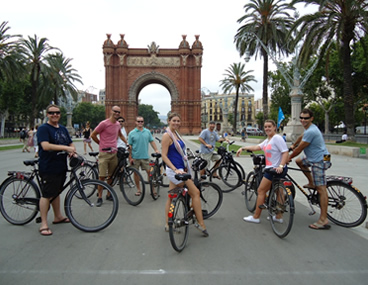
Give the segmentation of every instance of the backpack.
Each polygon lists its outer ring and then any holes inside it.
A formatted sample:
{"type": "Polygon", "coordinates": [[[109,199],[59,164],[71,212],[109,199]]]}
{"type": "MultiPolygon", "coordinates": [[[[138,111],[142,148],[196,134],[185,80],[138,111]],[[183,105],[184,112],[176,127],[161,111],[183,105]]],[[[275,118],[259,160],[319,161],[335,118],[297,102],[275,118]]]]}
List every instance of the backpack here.
{"type": "Polygon", "coordinates": [[[20,137],[21,139],[25,139],[27,135],[28,134],[24,131],[26,130],[22,130],[20,133],[20,137]]]}

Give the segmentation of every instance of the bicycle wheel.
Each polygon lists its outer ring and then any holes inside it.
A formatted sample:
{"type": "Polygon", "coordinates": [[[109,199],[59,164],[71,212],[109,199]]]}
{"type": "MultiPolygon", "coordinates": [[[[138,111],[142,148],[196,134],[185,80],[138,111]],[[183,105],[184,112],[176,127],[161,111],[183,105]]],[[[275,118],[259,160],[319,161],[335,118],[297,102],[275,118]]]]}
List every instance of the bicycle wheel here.
{"type": "Polygon", "coordinates": [[[163,162],[161,162],[159,166],[160,170],[160,173],[162,176],[161,186],[164,187],[169,187],[169,180],[166,174],[166,164],[163,162]]]}
{"type": "Polygon", "coordinates": [[[223,192],[229,192],[234,190],[238,187],[239,187],[242,182],[241,175],[239,171],[233,166],[227,165],[220,165],[219,167],[213,170],[210,177],[210,181],[215,182],[214,179],[214,174],[218,175],[221,181],[216,181],[216,184],[220,187],[223,192]]]}
{"type": "Polygon", "coordinates": [[[203,218],[206,219],[212,216],[218,211],[222,204],[223,200],[223,194],[219,186],[218,186],[212,182],[202,181],[197,186],[201,193],[200,192],[202,210],[203,214],[203,218]]]}
{"type": "Polygon", "coordinates": [[[246,174],[243,168],[240,163],[236,162],[238,161],[233,161],[234,166],[236,167],[241,174],[242,178],[242,180],[245,180],[246,178],[246,174]]]}
{"type": "MultiPolygon", "coordinates": [[[[83,165],[78,166],[74,169],[76,174],[79,179],[89,179],[98,180],[99,178],[99,174],[94,165],[88,163],[84,163],[83,165]]],[[[93,195],[97,190],[97,188],[93,189],[94,188],[89,188],[84,191],[84,192],[87,197],[89,197],[93,195]],[[90,192],[85,192],[88,191],[90,192]]],[[[76,196],[79,198],[81,198],[79,191],[78,193],[77,191],[76,196]]]]}
{"type": "Polygon", "coordinates": [[[99,180],[82,180],[81,182],[84,189],[83,191],[89,193],[89,188],[94,189],[101,186],[104,195],[111,195],[113,201],[105,201],[100,207],[96,207],[98,197],[94,195],[90,197],[86,197],[80,198],[76,196],[79,190],[75,185],[70,191],[70,194],[66,198],[64,206],[66,215],[74,226],[80,230],[87,232],[97,232],[109,226],[114,220],[118,212],[119,204],[117,195],[111,186],[104,182],[99,180]]]}
{"type": "Polygon", "coordinates": [[[253,213],[255,211],[258,193],[257,192],[258,187],[257,180],[255,176],[255,173],[256,172],[252,171],[248,173],[245,184],[245,190],[244,194],[245,198],[245,203],[248,210],[249,211],[253,213]]]}
{"type": "Polygon", "coordinates": [[[120,189],[126,201],[131,205],[136,206],[140,204],[143,200],[145,193],[145,184],[143,178],[137,169],[129,167],[126,167],[120,177],[120,184],[119,182],[120,189]],[[141,189],[140,194],[141,195],[137,195],[138,193],[138,189],[141,189]]]}
{"type": "Polygon", "coordinates": [[[180,252],[185,248],[188,237],[189,231],[188,226],[189,228],[189,222],[185,218],[188,211],[184,198],[181,195],[180,197],[173,199],[170,206],[169,215],[168,225],[169,223],[169,231],[170,241],[173,247],[176,251],[180,252]]]}
{"type": "Polygon", "coordinates": [[[14,225],[24,225],[28,223],[33,220],[36,216],[39,209],[40,191],[38,187],[34,181],[28,181],[14,177],[10,177],[4,181],[0,190],[0,209],[1,213],[6,220],[10,223],[14,225]]]}
{"type": "Polygon", "coordinates": [[[269,218],[271,225],[273,231],[278,237],[283,238],[288,235],[292,227],[294,214],[295,211],[293,198],[292,197],[291,190],[282,184],[282,182],[274,182],[268,198],[268,208],[269,218]]]}
{"type": "Polygon", "coordinates": [[[159,167],[155,165],[156,166],[151,167],[150,174],[149,185],[150,183],[150,192],[153,199],[156,200],[159,198],[160,188],[161,182],[160,171],[159,167]]]}
{"type": "Polygon", "coordinates": [[[359,190],[344,182],[337,180],[335,181],[328,181],[327,184],[328,204],[328,208],[327,215],[329,220],[336,224],[340,226],[347,227],[353,227],[358,226],[363,223],[366,218],[367,214],[367,203],[365,199],[359,190]]]}

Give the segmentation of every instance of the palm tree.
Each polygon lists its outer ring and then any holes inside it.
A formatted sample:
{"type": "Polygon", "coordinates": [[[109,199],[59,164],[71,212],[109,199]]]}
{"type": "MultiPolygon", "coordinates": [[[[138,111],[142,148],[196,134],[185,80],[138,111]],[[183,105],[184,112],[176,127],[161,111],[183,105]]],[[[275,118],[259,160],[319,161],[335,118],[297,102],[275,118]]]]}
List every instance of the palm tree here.
{"type": "Polygon", "coordinates": [[[295,9],[287,5],[284,0],[250,0],[250,3],[246,4],[244,7],[246,14],[239,19],[238,18],[238,23],[245,22],[237,31],[235,38],[236,46],[242,57],[246,52],[251,56],[260,54],[264,61],[263,68],[263,91],[262,100],[264,119],[268,118],[268,55],[268,51],[264,48],[266,47],[271,53],[288,54],[289,52],[285,39],[293,22],[293,18],[289,15],[288,10],[293,10],[295,9]]]}
{"type": "Polygon", "coordinates": [[[18,39],[21,35],[11,35],[7,33],[9,31],[10,27],[7,26],[8,22],[2,22],[0,25],[0,79],[3,80],[7,79],[12,80],[19,78],[19,75],[24,72],[24,67],[22,63],[23,58],[20,45],[18,39]]]}
{"type": "Polygon", "coordinates": [[[244,71],[245,65],[240,63],[233,63],[230,68],[226,69],[226,73],[223,75],[227,77],[221,81],[220,85],[225,93],[230,93],[235,87],[236,93],[234,105],[234,115],[233,128],[235,134],[237,130],[237,110],[238,106],[239,90],[243,93],[249,92],[254,90],[248,83],[252,81],[257,82],[254,76],[250,74],[254,70],[244,71]]]}
{"type": "Polygon", "coordinates": [[[32,112],[30,115],[30,123],[32,127],[34,123],[34,119],[38,117],[39,110],[38,105],[40,97],[40,92],[41,76],[47,76],[47,74],[50,70],[47,65],[46,56],[49,51],[57,49],[50,46],[49,45],[46,38],[41,38],[39,41],[37,36],[35,34],[34,38],[28,37],[28,39],[22,39],[21,42],[24,48],[24,54],[26,58],[27,67],[30,69],[31,96],[32,98],[31,100],[32,112]]]}
{"type": "Polygon", "coordinates": [[[74,100],[77,101],[78,97],[78,91],[76,87],[73,82],[76,81],[83,84],[80,75],[76,73],[76,69],[72,68],[71,61],[73,59],[65,58],[62,53],[57,53],[55,54],[50,54],[46,56],[47,65],[46,69],[47,69],[43,83],[47,83],[41,85],[41,98],[45,101],[54,101],[55,104],[59,104],[59,98],[61,97],[66,98],[66,94],[70,93],[74,100]]]}
{"type": "Polygon", "coordinates": [[[345,123],[347,127],[347,132],[349,137],[354,137],[354,95],[352,75],[351,52],[351,41],[358,39],[368,32],[368,0],[362,0],[293,0],[290,5],[302,2],[319,6],[318,11],[313,14],[308,14],[298,19],[291,31],[298,31],[296,38],[297,42],[304,38],[304,42],[300,50],[300,54],[299,59],[301,63],[306,63],[311,55],[315,54],[318,49],[320,49],[320,57],[325,56],[330,42],[335,41],[340,44],[340,53],[342,58],[344,83],[343,88],[344,101],[345,123]]]}

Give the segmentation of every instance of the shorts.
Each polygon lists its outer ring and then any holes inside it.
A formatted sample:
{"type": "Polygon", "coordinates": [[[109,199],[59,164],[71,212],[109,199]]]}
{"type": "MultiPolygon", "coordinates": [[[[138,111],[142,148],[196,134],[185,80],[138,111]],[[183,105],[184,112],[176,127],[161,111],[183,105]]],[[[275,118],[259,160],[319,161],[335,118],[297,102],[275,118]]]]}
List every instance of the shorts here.
{"type": "Polygon", "coordinates": [[[273,177],[285,178],[286,175],[288,170],[287,166],[285,166],[282,173],[278,174],[264,173],[263,177],[271,181],[273,180],[273,177]]]}
{"type": "Polygon", "coordinates": [[[62,189],[65,181],[66,179],[66,172],[64,172],[60,174],[40,174],[42,186],[41,189],[42,197],[45,198],[50,198],[57,197],[62,189]]]}
{"type": "Polygon", "coordinates": [[[211,164],[211,160],[213,162],[217,161],[221,159],[221,156],[216,153],[210,152],[212,153],[201,154],[201,157],[205,160],[207,161],[207,166],[208,168],[211,164]]]}
{"type": "Polygon", "coordinates": [[[140,166],[142,170],[144,170],[149,171],[150,169],[149,163],[149,159],[133,159],[133,164],[131,166],[136,169],[137,169],[138,171],[140,166]]]}
{"type": "Polygon", "coordinates": [[[91,138],[85,138],[84,137],[83,142],[87,143],[91,143],[91,138]]]}
{"type": "MultiPolygon", "coordinates": [[[[183,183],[183,181],[177,180],[175,177],[175,170],[174,172],[171,168],[167,167],[166,168],[166,175],[169,180],[176,185],[183,183]]],[[[184,171],[184,169],[182,168],[180,168],[177,170],[184,171]]]]}
{"type": "Polygon", "coordinates": [[[325,170],[331,167],[331,162],[329,161],[322,161],[324,160],[317,162],[310,162],[305,156],[302,160],[303,165],[307,166],[311,166],[311,170],[313,178],[314,184],[316,186],[320,186],[327,185],[325,170]]]}
{"type": "Polygon", "coordinates": [[[114,171],[116,168],[118,164],[117,154],[115,153],[100,152],[99,155],[98,168],[99,166],[99,176],[102,177],[107,177],[112,176],[114,171]]]}

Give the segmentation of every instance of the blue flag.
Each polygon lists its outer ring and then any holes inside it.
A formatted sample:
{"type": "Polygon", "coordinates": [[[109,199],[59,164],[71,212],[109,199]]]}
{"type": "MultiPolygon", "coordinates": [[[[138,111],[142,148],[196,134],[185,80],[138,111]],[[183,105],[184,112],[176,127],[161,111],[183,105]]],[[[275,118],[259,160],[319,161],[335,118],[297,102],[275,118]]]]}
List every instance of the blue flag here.
{"type": "Polygon", "coordinates": [[[278,118],[277,124],[277,128],[279,128],[281,123],[285,118],[285,117],[281,108],[282,107],[279,107],[278,118]]]}

